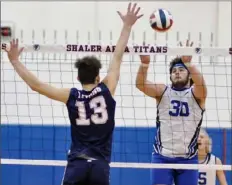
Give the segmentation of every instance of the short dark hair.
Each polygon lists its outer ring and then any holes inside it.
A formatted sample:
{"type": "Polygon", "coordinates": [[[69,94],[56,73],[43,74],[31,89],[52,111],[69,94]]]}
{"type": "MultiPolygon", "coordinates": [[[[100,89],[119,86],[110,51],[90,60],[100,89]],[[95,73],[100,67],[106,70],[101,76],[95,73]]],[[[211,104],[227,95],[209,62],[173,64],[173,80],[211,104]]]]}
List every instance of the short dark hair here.
{"type": "MultiPolygon", "coordinates": [[[[180,57],[177,57],[173,59],[170,63],[169,70],[170,75],[172,72],[173,67],[177,64],[183,64],[184,66],[184,64],[181,59],[180,57]]],[[[191,87],[194,83],[191,77],[190,81],[190,85],[191,87]]]]}
{"type": "Polygon", "coordinates": [[[75,63],[75,66],[78,70],[78,77],[81,84],[94,84],[95,82],[96,77],[99,75],[99,72],[102,66],[100,60],[99,60],[94,56],[87,56],[80,59],[77,59],[75,63]]]}
{"type": "Polygon", "coordinates": [[[180,57],[177,57],[173,59],[170,63],[169,70],[170,75],[172,72],[173,67],[177,64],[183,64],[183,63],[180,57]]]}

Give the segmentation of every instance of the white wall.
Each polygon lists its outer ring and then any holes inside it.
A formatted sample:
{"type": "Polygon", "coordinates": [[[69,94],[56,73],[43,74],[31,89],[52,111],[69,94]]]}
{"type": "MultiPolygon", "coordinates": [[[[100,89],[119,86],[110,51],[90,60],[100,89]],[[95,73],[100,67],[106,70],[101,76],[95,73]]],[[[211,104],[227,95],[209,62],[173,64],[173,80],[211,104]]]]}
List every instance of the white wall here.
{"type": "MultiPolygon", "coordinates": [[[[125,12],[127,4],[122,2],[29,2],[2,2],[1,11],[1,19],[4,21],[14,21],[16,24],[16,36],[20,38],[25,43],[31,44],[33,41],[39,43],[54,43],[54,30],[57,30],[56,42],[61,44],[78,42],[85,43],[101,42],[103,44],[115,43],[119,35],[122,23],[116,12],[118,9],[125,12]],[[42,30],[47,31],[44,39],[42,30]],[[32,39],[32,29],[36,32],[32,39]],[[23,38],[21,38],[21,30],[23,30],[23,38]],[[99,38],[99,30],[101,30],[101,38],[99,38]],[[79,30],[79,37],[77,38],[77,30],[79,30]],[[65,30],[67,30],[67,34],[65,38],[65,30]],[[109,36],[112,30],[112,38],[109,36]]],[[[146,39],[148,43],[167,44],[173,46],[177,44],[177,40],[185,40],[190,32],[191,39],[197,44],[201,43],[204,46],[217,45],[221,47],[226,47],[231,46],[231,6],[225,2],[164,2],[141,2],[142,11],[145,15],[134,27],[134,38],[131,37],[130,42],[141,44],[143,39],[143,33],[146,32],[146,39]],[[154,32],[149,26],[149,15],[155,8],[166,8],[173,14],[174,20],[173,29],[166,34],[157,34],[155,42],[154,32]],[[199,31],[203,38],[199,41],[199,31]],[[177,31],[179,31],[179,38],[177,38],[177,31]],[[211,37],[211,32],[213,35],[213,40],[211,37]]],[[[1,120],[6,123],[53,124],[68,124],[67,112],[64,106],[57,102],[51,101],[44,97],[31,92],[15,73],[9,63],[4,62],[2,66],[2,81],[1,85],[3,94],[1,104],[1,120]]],[[[138,92],[134,84],[136,72],[138,68],[138,56],[131,57],[125,56],[121,79],[117,91],[116,98],[118,107],[116,115],[117,125],[129,126],[146,126],[155,124],[155,101],[138,92]]],[[[230,127],[231,95],[231,72],[230,67],[224,65],[218,66],[209,65],[198,63],[199,69],[203,72],[207,82],[209,91],[204,125],[210,127],[230,127]]],[[[72,63],[76,56],[55,54],[57,55],[34,56],[25,54],[22,61],[26,63],[27,67],[37,74],[41,80],[51,83],[58,86],[72,87],[74,84],[79,87],[76,83],[76,73],[73,69],[72,63]]],[[[150,71],[149,79],[169,84],[168,72],[164,57],[157,57],[150,71]]],[[[104,76],[110,57],[103,54],[99,55],[104,65],[102,76],[104,76]]],[[[205,57],[200,61],[209,63],[210,57],[205,57]]],[[[5,54],[2,59],[7,61],[5,54]]]]}
{"type": "MultiPolygon", "coordinates": [[[[42,37],[41,29],[46,29],[49,33],[56,29],[60,33],[58,41],[63,42],[64,38],[64,30],[68,30],[69,34],[68,39],[69,42],[75,42],[75,37],[74,37],[76,30],[80,30],[81,37],[78,39],[85,41],[88,37],[87,31],[91,31],[91,39],[98,41],[98,30],[101,30],[103,34],[101,40],[106,43],[110,38],[109,30],[114,32],[113,42],[116,40],[121,28],[121,21],[116,12],[118,10],[125,12],[127,4],[126,2],[89,2],[2,2],[1,11],[1,20],[9,20],[14,21],[17,25],[17,31],[24,30],[25,42],[31,42],[31,31],[32,29],[36,30],[36,40],[40,41],[42,37]]],[[[180,39],[186,39],[190,31],[192,39],[196,42],[199,40],[199,32],[202,32],[203,36],[203,44],[207,46],[210,44],[210,33],[214,33],[214,38],[218,38],[218,42],[221,47],[231,45],[231,2],[184,2],[186,3],[180,2],[140,2],[141,10],[144,16],[134,27],[137,42],[141,41],[143,32],[147,31],[147,37],[153,40],[153,31],[149,26],[149,16],[151,12],[158,8],[166,8],[173,14],[174,20],[173,30],[169,32],[169,44],[176,44],[176,32],[180,31],[180,39]]],[[[159,34],[158,39],[158,43],[160,42],[165,43],[165,34],[159,34]]],[[[52,37],[48,36],[47,40],[53,42],[52,37]]]]}
{"type": "Polygon", "coordinates": [[[231,27],[231,16],[232,18],[231,10],[231,6],[232,8],[231,2],[220,2],[218,8],[218,43],[219,46],[231,46],[231,34],[232,36],[231,27]]]}

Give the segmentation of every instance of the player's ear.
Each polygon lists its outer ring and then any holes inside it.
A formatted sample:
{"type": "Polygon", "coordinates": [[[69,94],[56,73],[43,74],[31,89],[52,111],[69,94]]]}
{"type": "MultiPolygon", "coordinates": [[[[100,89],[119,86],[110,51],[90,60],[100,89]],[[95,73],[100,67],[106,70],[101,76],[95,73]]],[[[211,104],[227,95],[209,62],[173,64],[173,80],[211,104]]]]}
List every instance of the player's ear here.
{"type": "Polygon", "coordinates": [[[78,75],[77,77],[77,81],[81,82],[80,81],[78,75]]]}
{"type": "Polygon", "coordinates": [[[170,80],[172,83],[172,79],[170,74],[170,80]]]}
{"type": "Polygon", "coordinates": [[[97,84],[98,83],[100,82],[100,76],[98,75],[95,80],[97,84]]]}

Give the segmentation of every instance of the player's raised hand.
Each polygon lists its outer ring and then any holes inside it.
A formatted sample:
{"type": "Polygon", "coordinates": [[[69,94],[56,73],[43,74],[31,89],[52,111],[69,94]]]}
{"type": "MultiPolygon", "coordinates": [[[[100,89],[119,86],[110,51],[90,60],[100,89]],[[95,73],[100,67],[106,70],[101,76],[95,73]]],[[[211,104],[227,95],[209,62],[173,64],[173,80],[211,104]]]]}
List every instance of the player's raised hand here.
{"type": "Polygon", "coordinates": [[[140,7],[137,7],[137,3],[133,4],[133,7],[131,3],[129,3],[127,10],[127,11],[126,15],[122,15],[122,13],[118,11],[117,12],[121,18],[124,23],[125,24],[129,26],[132,26],[137,20],[143,16],[143,14],[140,14],[139,16],[140,7]]]}
{"type": "MultiPolygon", "coordinates": [[[[192,56],[181,56],[181,59],[183,63],[190,63],[192,59],[192,56]]],[[[189,43],[191,42],[188,40],[186,42],[186,47],[192,47],[193,46],[193,42],[189,43]]],[[[180,44],[181,48],[183,46],[181,41],[180,44]]]]}
{"type": "MultiPolygon", "coordinates": [[[[150,62],[150,55],[140,55],[140,59],[142,64],[149,64],[150,62]]],[[[144,41],[143,44],[144,47],[146,45],[144,41]]]]}
{"type": "Polygon", "coordinates": [[[141,63],[145,64],[149,64],[150,62],[150,56],[148,55],[140,55],[140,57],[141,63]]]}
{"type": "Polygon", "coordinates": [[[9,49],[5,48],[7,49],[3,49],[7,52],[8,56],[9,59],[12,64],[19,61],[18,60],[18,59],[20,55],[24,48],[22,47],[19,48],[18,41],[18,39],[13,39],[10,43],[10,47],[9,49]]]}

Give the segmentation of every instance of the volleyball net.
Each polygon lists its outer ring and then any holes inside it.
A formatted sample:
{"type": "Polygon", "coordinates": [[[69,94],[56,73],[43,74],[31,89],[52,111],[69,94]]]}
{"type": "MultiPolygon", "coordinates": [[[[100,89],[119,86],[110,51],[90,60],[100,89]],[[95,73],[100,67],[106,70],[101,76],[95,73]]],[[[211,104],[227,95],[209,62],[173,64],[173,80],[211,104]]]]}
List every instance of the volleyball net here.
{"type": "MultiPolygon", "coordinates": [[[[198,44],[193,48],[150,45],[135,44],[135,42],[128,44],[123,60],[120,79],[116,90],[115,99],[117,103],[116,114],[116,125],[112,153],[112,159],[111,168],[118,168],[145,169],[158,168],[224,170],[231,173],[231,86],[231,50],[227,48],[202,47],[198,44]],[[170,84],[169,75],[169,63],[174,57],[182,55],[193,55],[192,61],[203,74],[207,84],[208,92],[206,104],[206,110],[203,121],[202,127],[206,128],[213,141],[212,147],[213,153],[223,161],[223,165],[165,164],[150,164],[151,156],[155,134],[156,105],[154,100],[144,95],[136,89],[135,80],[137,71],[140,64],[139,55],[143,54],[150,55],[152,61],[149,68],[148,79],[155,82],[170,84]]],[[[1,163],[5,165],[56,166],[65,166],[65,161],[71,140],[70,135],[68,114],[65,105],[47,98],[32,91],[22,80],[16,73],[8,60],[5,52],[1,51],[1,120],[2,126],[1,133],[2,152],[1,163]]],[[[23,43],[19,36],[20,45],[25,46],[25,49],[20,58],[21,62],[42,81],[53,85],[57,87],[81,87],[77,80],[77,72],[74,67],[74,63],[77,58],[87,55],[95,55],[101,60],[103,67],[100,74],[101,78],[105,76],[115,47],[112,43],[106,44],[93,44],[87,43],[77,44],[67,43],[62,45],[31,42],[32,43],[23,43]]],[[[2,43],[2,48],[7,47],[7,43],[2,43]]]]}

